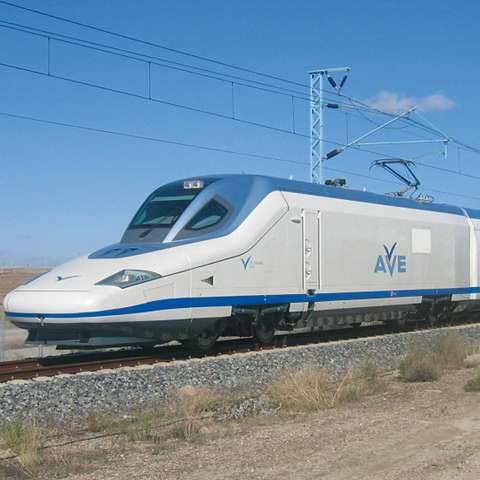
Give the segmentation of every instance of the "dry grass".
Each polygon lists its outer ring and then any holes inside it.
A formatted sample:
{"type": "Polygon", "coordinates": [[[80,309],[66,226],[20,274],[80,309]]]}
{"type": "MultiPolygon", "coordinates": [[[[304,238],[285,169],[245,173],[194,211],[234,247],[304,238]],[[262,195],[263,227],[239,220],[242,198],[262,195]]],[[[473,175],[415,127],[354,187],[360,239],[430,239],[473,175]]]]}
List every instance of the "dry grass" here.
{"type": "Polygon", "coordinates": [[[55,478],[66,478],[73,474],[77,474],[92,471],[95,465],[100,465],[105,464],[108,460],[108,452],[103,449],[95,448],[91,448],[85,451],[75,449],[71,451],[62,451],[55,449],[51,449],[48,456],[42,464],[41,472],[44,478],[49,480],[55,478]]]}
{"type": "Polygon", "coordinates": [[[172,404],[174,415],[180,421],[171,432],[173,436],[190,442],[199,436],[206,417],[213,417],[213,412],[218,411],[223,404],[224,400],[218,391],[203,387],[196,387],[188,385],[183,387],[178,391],[172,404]]]}
{"type": "Polygon", "coordinates": [[[18,418],[13,421],[4,423],[0,431],[2,442],[12,453],[16,455],[16,467],[28,477],[35,478],[40,466],[41,460],[41,451],[44,445],[45,437],[41,429],[33,423],[23,421],[18,418]]]}
{"type": "Polygon", "coordinates": [[[133,441],[149,439],[154,439],[158,437],[165,438],[165,434],[158,435],[152,432],[161,430],[171,423],[175,422],[175,418],[171,411],[164,405],[143,406],[124,415],[114,414],[102,414],[95,411],[90,411],[85,421],[84,431],[91,433],[99,433],[107,435],[117,435],[124,434],[128,441],[133,441]]]}
{"type": "Polygon", "coordinates": [[[340,379],[336,380],[329,376],[325,370],[309,364],[298,371],[291,370],[282,374],[269,387],[268,394],[273,401],[283,409],[298,411],[313,411],[333,407],[339,404],[353,401],[369,391],[372,384],[376,382],[376,366],[368,364],[363,372],[359,369],[351,370],[340,379]]]}
{"type": "Polygon", "coordinates": [[[123,431],[129,441],[147,440],[151,440],[155,443],[165,440],[166,436],[164,432],[165,427],[169,424],[175,421],[173,414],[165,405],[154,405],[147,408],[140,408],[128,415],[124,416],[119,425],[119,430],[123,431]]]}
{"type": "Polygon", "coordinates": [[[432,343],[432,353],[436,361],[442,369],[457,369],[461,367],[471,346],[461,337],[457,334],[453,333],[446,333],[442,332],[436,335],[432,343]]]}
{"type": "Polygon", "coordinates": [[[42,454],[39,462],[34,469],[27,469],[16,459],[4,461],[0,463],[0,479],[5,480],[47,480],[68,478],[71,475],[85,473],[94,470],[100,466],[105,465],[108,461],[108,451],[98,448],[86,450],[84,446],[80,449],[65,451],[58,449],[50,449],[42,454]]]}
{"type": "Polygon", "coordinates": [[[421,353],[414,353],[401,361],[399,367],[400,372],[404,380],[408,382],[429,382],[437,380],[441,374],[441,370],[432,357],[421,353]]]}
{"type": "Polygon", "coordinates": [[[477,374],[473,379],[469,380],[465,386],[464,385],[464,390],[467,392],[480,392],[480,374],[477,374]]]}
{"type": "Polygon", "coordinates": [[[461,367],[467,355],[468,351],[471,348],[459,335],[452,333],[444,333],[442,332],[435,336],[428,348],[416,345],[411,348],[405,358],[400,361],[399,366],[399,371],[404,380],[410,382],[428,382],[437,380],[443,372],[448,369],[457,369],[461,367]]]}
{"type": "Polygon", "coordinates": [[[272,401],[281,408],[291,411],[314,411],[334,407],[341,404],[351,402],[364,396],[385,391],[386,385],[379,375],[378,366],[375,361],[370,359],[362,362],[350,368],[344,376],[340,378],[331,377],[325,369],[312,365],[308,365],[296,371],[290,370],[283,373],[268,387],[267,392],[272,401]]]}
{"type": "Polygon", "coordinates": [[[105,432],[114,429],[119,423],[115,416],[109,415],[103,415],[93,410],[89,412],[86,421],[86,430],[92,433],[105,432]]]}
{"type": "Polygon", "coordinates": [[[155,405],[140,408],[124,416],[99,414],[94,411],[89,412],[86,421],[86,431],[93,433],[123,433],[129,441],[137,441],[148,440],[158,444],[172,438],[192,441],[200,435],[202,428],[206,421],[213,420],[214,414],[227,407],[229,400],[229,396],[212,389],[187,385],[176,392],[170,403],[163,405],[155,405]]]}
{"type": "MultiPolygon", "coordinates": [[[[280,415],[290,415],[289,412],[312,411],[334,407],[386,389],[386,379],[379,374],[377,365],[372,359],[362,363],[351,369],[341,379],[330,377],[326,371],[313,365],[309,365],[297,371],[287,371],[277,377],[265,390],[266,395],[248,390],[233,393],[202,387],[186,386],[178,390],[169,403],[139,407],[137,411],[119,412],[114,415],[103,415],[91,411],[81,427],[82,434],[67,426],[61,427],[60,432],[64,439],[80,436],[112,435],[126,451],[135,448],[148,448],[153,455],[158,455],[161,450],[175,448],[179,441],[192,442],[215,436],[230,434],[233,428],[243,428],[250,422],[271,422],[278,418],[277,411],[281,408],[288,411],[280,415]],[[255,416],[254,411],[270,412],[271,416],[265,415],[255,416]],[[231,419],[247,421],[241,424],[231,423],[231,419]],[[259,397],[266,398],[265,402],[259,402],[259,397]]],[[[93,471],[106,462],[108,447],[97,447],[94,440],[80,445],[87,445],[78,451],[73,446],[42,450],[45,440],[42,431],[34,425],[18,420],[4,424],[0,432],[4,446],[19,457],[0,464],[0,479],[64,478],[73,473],[89,470],[93,471]]],[[[401,364],[405,377],[410,374],[412,378],[428,377],[425,373],[433,365],[443,368],[457,368],[465,356],[466,348],[460,338],[438,335],[428,350],[417,348],[411,350],[401,364]]],[[[480,389],[480,376],[468,383],[465,388],[480,389]]]]}

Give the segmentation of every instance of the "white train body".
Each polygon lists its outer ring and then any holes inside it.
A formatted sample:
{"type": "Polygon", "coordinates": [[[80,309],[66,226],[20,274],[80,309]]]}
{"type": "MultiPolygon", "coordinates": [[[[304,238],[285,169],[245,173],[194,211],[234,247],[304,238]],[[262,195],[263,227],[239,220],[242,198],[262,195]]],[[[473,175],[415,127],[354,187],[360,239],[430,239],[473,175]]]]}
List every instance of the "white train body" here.
{"type": "Polygon", "coordinates": [[[402,322],[409,318],[451,314],[480,309],[479,255],[480,211],[367,193],[346,189],[259,176],[233,175],[174,182],[155,191],[139,210],[119,243],[62,265],[11,292],[4,300],[5,315],[16,325],[29,330],[28,343],[56,344],[61,348],[90,348],[119,345],[147,345],[174,340],[200,340],[200,345],[207,346],[220,334],[249,335],[251,327],[265,341],[273,330],[298,326],[355,325],[371,319],[402,322]]]}

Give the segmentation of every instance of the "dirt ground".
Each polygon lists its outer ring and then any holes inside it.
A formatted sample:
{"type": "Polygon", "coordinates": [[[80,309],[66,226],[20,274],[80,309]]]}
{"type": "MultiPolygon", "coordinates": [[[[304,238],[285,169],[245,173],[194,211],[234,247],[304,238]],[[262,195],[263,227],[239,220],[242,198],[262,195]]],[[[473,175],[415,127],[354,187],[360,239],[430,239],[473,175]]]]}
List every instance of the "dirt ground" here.
{"type": "Polygon", "coordinates": [[[393,376],[387,380],[384,391],[334,408],[314,413],[279,413],[269,417],[257,417],[239,422],[230,422],[204,427],[198,439],[193,442],[174,440],[165,443],[133,442],[120,437],[101,439],[76,445],[74,452],[86,458],[93,454],[90,473],[68,475],[69,480],[113,479],[118,480],[168,480],[285,479],[304,480],[329,479],[333,480],[372,479],[401,480],[422,479],[449,480],[453,479],[478,480],[480,468],[480,393],[466,393],[463,388],[466,382],[480,372],[479,368],[461,370],[445,374],[440,380],[430,383],[403,383],[393,376]]]}
{"type": "MultiPolygon", "coordinates": [[[[69,480],[113,479],[118,480],[197,480],[278,479],[311,480],[322,479],[341,480],[364,479],[406,480],[417,479],[448,480],[453,479],[478,480],[480,470],[480,393],[466,393],[463,388],[467,381],[480,372],[478,367],[450,372],[432,383],[404,383],[393,375],[381,380],[386,384],[380,392],[340,406],[314,413],[278,413],[266,417],[260,416],[241,421],[204,425],[198,438],[191,442],[172,440],[160,443],[129,440],[123,436],[102,438],[56,449],[48,449],[46,455],[79,459],[81,470],[87,468],[90,473],[74,474],[78,469],[70,469],[69,480]]],[[[0,269],[0,300],[12,288],[46,269],[0,269]]]]}

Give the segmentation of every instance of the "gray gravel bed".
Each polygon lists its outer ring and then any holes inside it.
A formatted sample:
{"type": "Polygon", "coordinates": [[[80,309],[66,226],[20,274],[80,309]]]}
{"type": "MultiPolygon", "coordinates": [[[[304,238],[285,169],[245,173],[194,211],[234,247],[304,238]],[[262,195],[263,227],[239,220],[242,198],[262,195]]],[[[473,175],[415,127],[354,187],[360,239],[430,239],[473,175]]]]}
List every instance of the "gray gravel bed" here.
{"type": "MultiPolygon", "coordinates": [[[[257,389],[271,381],[279,372],[289,368],[298,369],[307,364],[313,364],[327,368],[333,375],[340,375],[352,365],[373,359],[381,368],[395,365],[413,344],[428,345],[435,336],[447,330],[397,334],[373,338],[339,342],[303,347],[291,348],[224,357],[209,358],[199,361],[177,362],[149,368],[120,369],[110,372],[62,377],[54,377],[46,381],[30,381],[20,384],[12,382],[0,386],[0,423],[13,418],[31,418],[43,423],[48,423],[52,420],[61,421],[79,420],[84,418],[92,411],[101,413],[126,412],[141,405],[146,405],[165,400],[174,392],[184,385],[218,386],[224,389],[232,389],[244,387],[257,389]]],[[[480,326],[475,325],[450,329],[474,345],[480,344],[480,326]]]]}

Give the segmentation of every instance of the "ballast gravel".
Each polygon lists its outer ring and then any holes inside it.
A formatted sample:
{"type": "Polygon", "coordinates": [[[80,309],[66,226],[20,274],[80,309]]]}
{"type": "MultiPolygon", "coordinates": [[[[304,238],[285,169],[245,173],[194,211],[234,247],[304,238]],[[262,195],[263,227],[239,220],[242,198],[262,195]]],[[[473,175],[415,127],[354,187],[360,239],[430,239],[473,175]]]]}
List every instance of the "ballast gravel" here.
{"type": "MultiPolygon", "coordinates": [[[[170,395],[185,385],[219,387],[227,390],[244,387],[254,389],[269,383],[277,374],[288,369],[299,369],[308,363],[326,368],[333,375],[340,375],[353,365],[372,359],[381,368],[393,367],[408,351],[413,344],[428,346],[435,336],[447,330],[432,330],[421,332],[407,333],[299,347],[295,347],[221,357],[206,358],[201,360],[180,361],[150,367],[132,367],[94,373],[52,377],[41,381],[11,382],[0,385],[0,423],[13,418],[33,418],[38,422],[47,424],[53,421],[68,421],[73,418],[80,420],[87,417],[90,412],[106,413],[125,412],[143,405],[149,405],[167,400],[170,395]]],[[[474,346],[480,344],[480,325],[449,328],[474,346]]]]}

